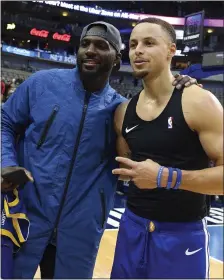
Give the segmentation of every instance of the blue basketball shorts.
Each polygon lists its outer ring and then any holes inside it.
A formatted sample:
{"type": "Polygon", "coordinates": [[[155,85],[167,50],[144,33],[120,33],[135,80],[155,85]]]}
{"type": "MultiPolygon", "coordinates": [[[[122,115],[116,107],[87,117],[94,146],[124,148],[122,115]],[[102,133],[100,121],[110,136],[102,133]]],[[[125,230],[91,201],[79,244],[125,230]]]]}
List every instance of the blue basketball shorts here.
{"type": "Polygon", "coordinates": [[[193,222],[183,222],[179,223],[159,222],[142,218],[136,215],[127,208],[122,217],[119,230],[115,252],[114,261],[111,274],[112,279],[124,278],[149,279],[153,279],[157,278],[164,279],[170,278],[171,279],[179,278],[192,279],[205,279],[209,277],[209,235],[205,219],[193,222]]]}

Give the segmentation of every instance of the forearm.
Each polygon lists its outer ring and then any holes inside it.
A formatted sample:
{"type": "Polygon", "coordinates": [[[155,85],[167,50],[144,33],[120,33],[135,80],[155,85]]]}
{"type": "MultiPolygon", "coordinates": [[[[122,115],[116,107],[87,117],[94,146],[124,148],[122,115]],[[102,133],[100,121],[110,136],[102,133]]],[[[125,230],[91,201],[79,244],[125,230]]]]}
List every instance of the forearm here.
{"type": "MultiPolygon", "coordinates": [[[[224,191],[224,189],[223,182],[224,184],[223,175],[223,166],[216,166],[218,167],[209,168],[201,170],[190,171],[182,170],[182,180],[179,189],[190,191],[203,194],[212,195],[223,195],[224,191]]],[[[166,186],[168,178],[168,169],[164,169],[163,177],[162,182],[162,186],[166,186]]],[[[172,182],[173,182],[172,186],[174,186],[176,181],[176,172],[174,172],[173,178],[172,182]]]]}

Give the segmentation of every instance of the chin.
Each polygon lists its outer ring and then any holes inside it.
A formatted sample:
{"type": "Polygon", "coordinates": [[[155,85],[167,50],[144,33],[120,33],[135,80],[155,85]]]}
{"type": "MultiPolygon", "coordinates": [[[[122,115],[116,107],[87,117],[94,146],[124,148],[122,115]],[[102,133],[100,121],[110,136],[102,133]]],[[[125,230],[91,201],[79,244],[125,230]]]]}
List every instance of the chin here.
{"type": "Polygon", "coordinates": [[[149,74],[149,71],[145,70],[140,70],[142,71],[136,70],[138,71],[134,70],[133,74],[135,78],[142,79],[149,74]]]}
{"type": "Polygon", "coordinates": [[[89,78],[94,77],[97,75],[98,75],[99,71],[98,67],[96,68],[90,69],[86,68],[83,64],[81,68],[80,67],[81,71],[80,72],[84,75],[88,76],[89,78]]]}

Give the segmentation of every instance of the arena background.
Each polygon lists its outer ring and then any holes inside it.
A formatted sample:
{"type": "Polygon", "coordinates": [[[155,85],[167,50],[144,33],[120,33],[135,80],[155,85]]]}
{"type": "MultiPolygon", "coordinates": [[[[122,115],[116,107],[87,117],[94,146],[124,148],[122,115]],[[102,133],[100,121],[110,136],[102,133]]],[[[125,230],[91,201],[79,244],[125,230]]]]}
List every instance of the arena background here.
{"type": "MultiPolygon", "coordinates": [[[[172,63],[172,73],[182,73],[197,78],[199,83],[202,83],[204,88],[209,89],[220,101],[223,106],[224,84],[224,2],[187,1],[183,2],[127,1],[76,1],[1,1],[2,26],[1,39],[1,95],[2,103],[6,102],[8,98],[23,81],[33,73],[42,69],[59,68],[73,68],[76,64],[76,55],[79,44],[79,38],[83,27],[89,23],[98,20],[103,20],[114,24],[121,32],[123,44],[122,59],[122,65],[119,71],[113,73],[110,83],[123,96],[130,98],[141,90],[141,81],[134,79],[131,73],[128,56],[128,42],[131,30],[139,19],[149,16],[159,16],[174,25],[177,36],[177,51],[172,63]],[[191,41],[189,45],[184,39],[186,26],[185,16],[204,11],[204,19],[201,26],[199,40],[194,43],[199,47],[194,48],[191,41]]],[[[107,229],[102,240],[94,275],[99,278],[109,277],[117,231],[120,219],[125,207],[127,183],[119,182],[114,207],[111,211],[107,223],[107,229]]],[[[224,278],[223,265],[223,197],[211,197],[211,208],[210,215],[207,219],[211,236],[211,277],[224,278]]],[[[193,24],[188,31],[197,32],[193,24]]]]}

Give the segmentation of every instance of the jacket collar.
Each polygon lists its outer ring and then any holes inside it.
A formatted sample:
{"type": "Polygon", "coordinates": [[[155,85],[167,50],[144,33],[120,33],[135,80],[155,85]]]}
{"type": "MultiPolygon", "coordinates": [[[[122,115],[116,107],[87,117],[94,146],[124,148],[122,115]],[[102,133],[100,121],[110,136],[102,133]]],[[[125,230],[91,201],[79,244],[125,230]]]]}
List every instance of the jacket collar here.
{"type": "MultiPolygon", "coordinates": [[[[102,100],[105,105],[110,104],[114,96],[114,92],[116,92],[110,87],[109,82],[109,80],[108,80],[104,88],[103,87],[100,91],[92,93],[91,99],[92,98],[100,98],[102,103],[102,100]]],[[[86,90],[84,89],[82,81],[81,81],[79,72],[77,67],[73,69],[74,85],[75,89],[82,93],[86,93],[86,90]]]]}

